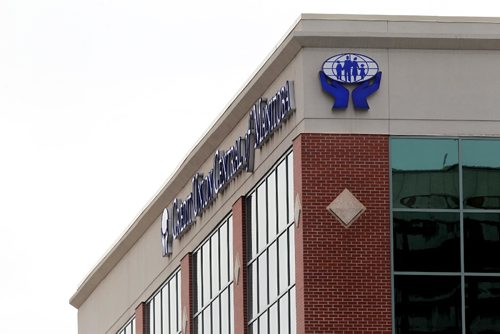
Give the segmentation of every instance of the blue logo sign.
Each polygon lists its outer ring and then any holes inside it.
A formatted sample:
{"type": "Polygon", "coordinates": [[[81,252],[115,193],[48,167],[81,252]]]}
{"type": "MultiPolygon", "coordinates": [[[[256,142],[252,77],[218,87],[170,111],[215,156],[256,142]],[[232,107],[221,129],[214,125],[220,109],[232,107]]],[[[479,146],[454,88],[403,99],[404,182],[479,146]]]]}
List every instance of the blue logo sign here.
{"type": "Polygon", "coordinates": [[[333,96],[335,100],[332,109],[344,109],[348,107],[349,93],[349,89],[343,85],[356,85],[352,92],[352,99],[355,108],[365,110],[370,109],[366,99],[379,88],[382,74],[379,70],[379,67],[375,60],[365,55],[353,53],[344,53],[328,58],[323,64],[320,73],[320,78],[323,90],[333,96]]]}

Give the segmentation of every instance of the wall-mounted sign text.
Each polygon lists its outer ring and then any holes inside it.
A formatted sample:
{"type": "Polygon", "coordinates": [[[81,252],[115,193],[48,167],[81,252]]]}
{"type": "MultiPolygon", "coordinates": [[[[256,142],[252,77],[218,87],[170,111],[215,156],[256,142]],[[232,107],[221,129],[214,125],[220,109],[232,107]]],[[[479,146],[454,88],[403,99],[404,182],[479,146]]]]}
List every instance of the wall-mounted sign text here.
{"type": "Polygon", "coordinates": [[[192,179],[192,188],[190,194],[183,200],[175,199],[170,208],[164,208],[161,220],[161,235],[163,256],[171,255],[172,251],[172,245],[173,239],[180,238],[213,203],[219,194],[239,175],[244,171],[253,173],[254,161],[254,153],[256,148],[261,148],[277,129],[281,127],[296,109],[293,81],[287,81],[284,86],[280,88],[276,94],[268,100],[261,98],[254,104],[249,113],[249,124],[247,132],[242,136],[236,139],[235,143],[225,151],[219,150],[214,154],[213,167],[204,175],[200,173],[195,174],[192,179]]]}

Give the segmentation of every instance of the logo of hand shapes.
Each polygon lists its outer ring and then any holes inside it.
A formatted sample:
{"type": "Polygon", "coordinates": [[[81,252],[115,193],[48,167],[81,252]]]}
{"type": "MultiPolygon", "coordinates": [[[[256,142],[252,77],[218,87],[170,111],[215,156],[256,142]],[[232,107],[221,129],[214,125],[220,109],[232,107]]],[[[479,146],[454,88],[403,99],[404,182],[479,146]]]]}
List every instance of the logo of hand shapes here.
{"type": "Polygon", "coordinates": [[[321,83],[323,90],[333,96],[335,100],[332,109],[343,109],[347,108],[349,99],[349,91],[343,84],[354,85],[358,86],[352,90],[352,98],[355,109],[370,109],[366,99],[379,88],[382,75],[376,62],[368,56],[348,53],[349,54],[340,54],[329,58],[323,64],[322,69],[319,73],[321,83]]]}

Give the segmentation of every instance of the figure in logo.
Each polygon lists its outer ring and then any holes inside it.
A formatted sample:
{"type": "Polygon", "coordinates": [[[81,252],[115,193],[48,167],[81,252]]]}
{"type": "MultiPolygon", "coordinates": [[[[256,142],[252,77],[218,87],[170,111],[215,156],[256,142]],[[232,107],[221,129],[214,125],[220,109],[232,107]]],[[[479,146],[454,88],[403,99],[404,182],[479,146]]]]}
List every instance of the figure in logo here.
{"type": "Polygon", "coordinates": [[[366,74],[365,67],[364,69],[364,64],[361,64],[360,72],[361,80],[363,80],[365,78],[366,74]]]}
{"type": "Polygon", "coordinates": [[[359,65],[357,61],[357,57],[354,57],[353,61],[352,62],[352,79],[354,79],[350,82],[356,82],[356,78],[358,74],[359,65]]]}
{"type": "Polygon", "coordinates": [[[374,60],[367,56],[353,53],[344,53],[329,58],[323,64],[322,71],[319,72],[320,80],[323,90],[334,97],[334,103],[331,109],[343,109],[347,108],[349,100],[349,90],[345,85],[357,85],[352,91],[352,100],[355,108],[364,110],[369,109],[367,98],[379,89],[382,74],[379,70],[378,64],[374,60]]]}
{"type": "Polygon", "coordinates": [[[342,73],[343,67],[340,62],[341,61],[337,61],[336,71],[336,75],[338,80],[341,80],[342,76],[342,73]]]}
{"type": "Polygon", "coordinates": [[[352,82],[351,73],[352,68],[353,64],[351,60],[350,61],[350,56],[348,55],[345,60],[344,63],[344,67],[345,81],[348,82],[352,82]]]}

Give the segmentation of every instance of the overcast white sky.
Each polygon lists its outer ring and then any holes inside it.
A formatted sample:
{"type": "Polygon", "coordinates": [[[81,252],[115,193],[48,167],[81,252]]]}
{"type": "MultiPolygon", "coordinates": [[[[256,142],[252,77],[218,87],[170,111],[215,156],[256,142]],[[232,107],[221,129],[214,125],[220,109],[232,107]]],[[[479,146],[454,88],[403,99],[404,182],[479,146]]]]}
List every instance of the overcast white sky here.
{"type": "Polygon", "coordinates": [[[500,16],[500,5],[490,0],[459,1],[427,0],[412,1],[360,0],[353,1],[317,0],[242,1],[76,0],[0,0],[0,320],[2,333],[40,333],[77,334],[77,311],[67,302],[86,275],[120,236],[135,217],[165,182],[183,158],[279,41],[301,13],[388,14],[465,16],[500,16]]]}

